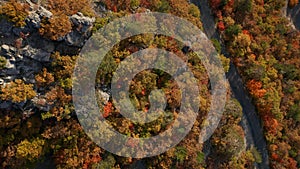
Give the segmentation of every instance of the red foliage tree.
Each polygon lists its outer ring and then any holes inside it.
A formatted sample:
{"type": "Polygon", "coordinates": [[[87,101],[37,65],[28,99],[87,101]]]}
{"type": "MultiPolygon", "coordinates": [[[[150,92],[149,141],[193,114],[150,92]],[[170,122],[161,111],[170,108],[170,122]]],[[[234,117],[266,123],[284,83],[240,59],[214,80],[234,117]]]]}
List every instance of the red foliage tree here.
{"type": "Polygon", "coordinates": [[[107,117],[111,114],[112,110],[113,107],[111,102],[109,102],[104,106],[104,110],[103,117],[106,118],[107,117]]]}
{"type": "Polygon", "coordinates": [[[220,31],[224,31],[225,30],[225,26],[223,22],[221,21],[219,22],[218,23],[218,28],[220,31]]]}
{"type": "Polygon", "coordinates": [[[210,3],[212,9],[214,10],[218,9],[219,5],[220,7],[221,1],[222,0],[211,0],[210,3]]]}

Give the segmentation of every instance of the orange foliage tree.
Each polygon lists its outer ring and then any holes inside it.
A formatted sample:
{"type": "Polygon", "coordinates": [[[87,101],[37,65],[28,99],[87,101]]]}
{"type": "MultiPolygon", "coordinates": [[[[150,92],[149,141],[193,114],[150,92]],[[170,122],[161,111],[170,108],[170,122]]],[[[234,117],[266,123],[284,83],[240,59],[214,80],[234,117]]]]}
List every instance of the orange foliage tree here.
{"type": "Polygon", "coordinates": [[[252,95],[257,98],[260,98],[264,96],[266,92],[266,90],[262,88],[262,82],[254,80],[254,79],[251,80],[247,82],[247,87],[249,90],[251,95],[252,95]]]}

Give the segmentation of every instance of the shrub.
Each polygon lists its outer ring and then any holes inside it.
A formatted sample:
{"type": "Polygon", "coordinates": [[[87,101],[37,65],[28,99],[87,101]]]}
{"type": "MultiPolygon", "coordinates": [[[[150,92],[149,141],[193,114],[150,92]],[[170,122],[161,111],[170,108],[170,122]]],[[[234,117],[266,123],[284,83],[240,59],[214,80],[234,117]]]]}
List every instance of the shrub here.
{"type": "Polygon", "coordinates": [[[179,161],[181,163],[186,159],[187,155],[187,150],[183,147],[177,146],[179,147],[176,147],[175,155],[178,162],[179,161]]]}
{"type": "Polygon", "coordinates": [[[71,31],[72,27],[71,23],[68,16],[64,14],[59,14],[61,15],[56,15],[51,18],[48,20],[43,20],[41,24],[41,28],[39,29],[39,33],[43,36],[52,40],[57,40],[62,37],[69,33],[71,31]]]}
{"type": "Polygon", "coordinates": [[[168,12],[170,9],[171,8],[168,1],[167,0],[163,0],[159,2],[158,5],[157,10],[160,12],[168,12]]]}
{"type": "Polygon", "coordinates": [[[8,20],[9,21],[14,23],[16,25],[14,26],[21,27],[26,25],[25,20],[28,15],[28,11],[29,7],[27,4],[23,4],[14,0],[10,0],[10,1],[5,3],[4,5],[0,6],[0,15],[4,15],[8,20]]]}
{"type": "Polygon", "coordinates": [[[230,37],[234,37],[232,36],[237,35],[242,32],[241,27],[240,25],[231,25],[233,26],[229,26],[225,31],[225,34],[230,37]]]}
{"type": "Polygon", "coordinates": [[[292,105],[289,111],[288,115],[294,119],[295,121],[300,122],[300,108],[299,104],[295,104],[293,105],[292,105]]]}
{"type": "Polygon", "coordinates": [[[52,73],[47,72],[47,70],[45,67],[42,72],[35,76],[35,79],[38,87],[41,86],[45,86],[50,85],[53,81],[54,83],[54,77],[52,73]]]}
{"type": "Polygon", "coordinates": [[[4,68],[5,68],[7,61],[5,57],[1,56],[0,57],[0,70],[4,68]]]}
{"type": "Polygon", "coordinates": [[[65,119],[69,119],[70,117],[71,112],[73,111],[73,107],[70,104],[72,98],[71,95],[66,94],[64,89],[58,86],[53,87],[50,91],[46,93],[46,98],[47,102],[53,106],[49,112],[53,115],[47,114],[48,118],[49,116],[56,117],[57,121],[59,121],[65,118],[65,119]]]}
{"type": "Polygon", "coordinates": [[[214,47],[215,47],[216,50],[220,55],[221,51],[221,46],[220,42],[216,39],[211,39],[212,42],[214,47]]]}
{"type": "Polygon", "coordinates": [[[109,19],[108,17],[97,17],[94,24],[92,31],[95,32],[106,25],[108,23],[109,19]]]}
{"type": "Polygon", "coordinates": [[[217,129],[216,133],[212,137],[212,145],[216,154],[224,160],[228,160],[242,152],[245,147],[244,146],[244,141],[243,130],[239,125],[233,124],[235,125],[229,124],[221,127],[221,129],[217,129]]]}
{"type": "Polygon", "coordinates": [[[80,12],[82,13],[86,16],[95,16],[95,13],[92,7],[90,0],[79,0],[81,1],[75,0],[48,0],[48,3],[47,8],[52,12],[55,14],[62,14],[62,13],[69,16],[78,13],[76,12],[80,12]]]}
{"type": "Polygon", "coordinates": [[[22,102],[32,98],[35,96],[36,96],[36,92],[33,89],[33,84],[26,84],[20,79],[16,79],[15,81],[8,84],[1,89],[0,97],[4,100],[10,100],[14,102],[22,102]]]}
{"type": "Polygon", "coordinates": [[[200,11],[196,5],[192,4],[190,4],[189,9],[189,14],[190,14],[195,17],[200,18],[200,11]]]}
{"type": "Polygon", "coordinates": [[[26,139],[17,145],[17,158],[25,158],[30,161],[32,162],[36,160],[42,155],[43,151],[43,147],[45,143],[45,141],[41,139],[38,138],[30,142],[26,139]]]}
{"type": "Polygon", "coordinates": [[[226,57],[222,54],[220,55],[219,56],[219,57],[221,61],[225,74],[226,73],[229,71],[230,67],[230,59],[226,57]]]}
{"type": "Polygon", "coordinates": [[[260,163],[262,162],[262,158],[260,152],[254,147],[253,146],[250,150],[253,155],[253,156],[255,160],[255,162],[260,163]]]}
{"type": "Polygon", "coordinates": [[[134,9],[138,8],[140,4],[140,0],[131,0],[130,3],[130,7],[134,9]]]}
{"type": "Polygon", "coordinates": [[[238,0],[240,1],[235,1],[235,8],[236,10],[241,12],[244,13],[250,12],[252,9],[252,5],[253,7],[252,1],[242,0],[238,0]]]}

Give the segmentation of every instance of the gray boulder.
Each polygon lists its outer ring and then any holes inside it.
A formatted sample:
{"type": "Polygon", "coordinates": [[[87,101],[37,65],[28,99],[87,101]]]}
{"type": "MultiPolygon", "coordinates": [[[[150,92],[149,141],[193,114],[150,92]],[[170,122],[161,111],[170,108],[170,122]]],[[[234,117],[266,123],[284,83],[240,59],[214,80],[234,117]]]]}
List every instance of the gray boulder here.
{"type": "Polygon", "coordinates": [[[48,10],[43,7],[40,6],[38,10],[37,11],[38,15],[39,13],[40,18],[44,18],[48,19],[52,17],[53,14],[48,10]]]}
{"type": "Polygon", "coordinates": [[[91,27],[92,27],[94,22],[95,22],[95,18],[92,18],[84,16],[82,13],[78,12],[78,13],[71,16],[70,19],[73,24],[78,28],[81,28],[77,30],[79,31],[79,32],[83,34],[89,32],[91,27]]]}
{"type": "Polygon", "coordinates": [[[73,31],[66,35],[65,40],[65,41],[68,45],[78,47],[82,47],[87,39],[91,36],[91,32],[93,25],[95,21],[95,18],[92,18],[84,16],[82,13],[78,12],[78,13],[71,16],[70,19],[73,24],[75,29],[73,31]]]}
{"type": "Polygon", "coordinates": [[[31,100],[33,102],[34,106],[38,108],[39,110],[46,111],[50,111],[51,107],[51,105],[47,103],[47,100],[45,98],[41,97],[36,97],[31,100]]]}
{"type": "Polygon", "coordinates": [[[10,37],[11,35],[11,34],[13,27],[13,23],[11,22],[9,22],[5,19],[1,19],[0,22],[0,26],[1,24],[0,29],[0,35],[6,37],[10,37]]]}
{"type": "Polygon", "coordinates": [[[4,43],[1,47],[1,50],[5,53],[9,53],[10,51],[10,46],[9,46],[5,44],[4,43]]]}
{"type": "Polygon", "coordinates": [[[32,26],[32,28],[39,29],[40,27],[41,19],[39,14],[35,12],[31,12],[26,20],[28,23],[28,24],[32,26]]]}
{"type": "Polygon", "coordinates": [[[81,34],[77,31],[74,31],[70,32],[70,33],[66,35],[65,40],[68,45],[73,46],[79,47],[83,47],[84,44],[87,39],[86,37],[82,36],[82,34],[81,34]]]}
{"type": "Polygon", "coordinates": [[[27,46],[21,50],[22,53],[25,57],[33,59],[40,62],[49,62],[50,60],[51,53],[48,52],[41,49],[32,48],[31,46],[27,46]]]}

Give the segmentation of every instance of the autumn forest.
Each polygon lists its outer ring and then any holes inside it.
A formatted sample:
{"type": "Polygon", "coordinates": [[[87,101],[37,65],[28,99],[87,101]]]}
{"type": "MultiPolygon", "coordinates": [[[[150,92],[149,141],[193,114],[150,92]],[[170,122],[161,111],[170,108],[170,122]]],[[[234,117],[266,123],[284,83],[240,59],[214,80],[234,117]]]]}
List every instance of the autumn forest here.
{"type": "MultiPolygon", "coordinates": [[[[296,7],[299,0],[277,0],[191,0],[100,0],[2,0],[0,4],[0,152],[0,168],[15,169],[47,169],[60,168],[107,169],[154,168],[237,169],[267,168],[276,169],[300,169],[300,33],[283,14],[283,9],[296,7]],[[163,71],[155,69],[147,69],[140,72],[130,81],[129,99],[136,109],[145,113],[151,108],[149,95],[159,100],[161,95],[156,95],[151,91],[159,89],[164,93],[166,100],[165,114],[150,123],[136,123],[122,116],[112,100],[110,85],[118,65],[130,55],[143,49],[159,48],[173,53],[186,62],[196,79],[199,92],[199,105],[198,115],[190,131],[180,143],[160,155],[144,158],[121,157],[106,150],[95,143],[85,132],[79,121],[73,101],[72,92],[73,83],[72,78],[76,62],[80,57],[81,50],[88,39],[92,36],[97,37],[97,31],[115,19],[132,14],[150,12],[168,13],[187,20],[207,34],[205,17],[211,17],[214,27],[215,34],[210,40],[217,52],[216,56],[220,60],[227,78],[226,83],[222,84],[227,90],[224,111],[217,128],[209,139],[203,143],[199,143],[199,135],[203,126],[210,124],[203,124],[210,109],[212,96],[210,80],[206,68],[195,52],[187,48],[187,44],[172,37],[154,34],[141,34],[130,37],[113,46],[102,61],[98,68],[94,86],[101,115],[119,133],[135,138],[147,138],[169,129],[178,116],[182,97],[179,85],[172,76],[163,71]],[[229,73],[236,73],[241,80],[242,86],[234,86],[234,79],[230,81],[229,73]],[[251,99],[247,103],[235,96],[235,92],[241,90],[245,93],[241,97],[251,99]],[[255,119],[258,126],[252,126],[248,116],[255,119]],[[210,13],[203,13],[202,9],[205,2],[210,13]],[[254,140],[259,133],[255,130],[261,130],[260,140],[254,140]],[[248,108],[253,105],[253,112],[248,108]]],[[[128,140],[125,146],[134,147],[138,144],[128,140]]],[[[83,69],[82,82],[87,77],[83,69]]],[[[120,36],[117,30],[111,37],[120,36]]],[[[168,20],[163,23],[169,24],[168,20]]]]}

